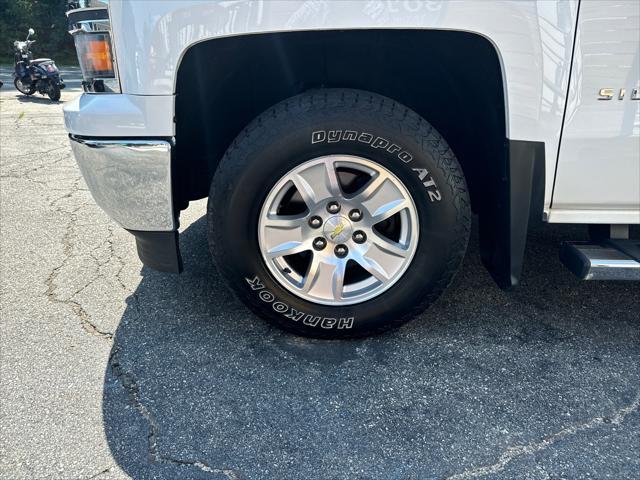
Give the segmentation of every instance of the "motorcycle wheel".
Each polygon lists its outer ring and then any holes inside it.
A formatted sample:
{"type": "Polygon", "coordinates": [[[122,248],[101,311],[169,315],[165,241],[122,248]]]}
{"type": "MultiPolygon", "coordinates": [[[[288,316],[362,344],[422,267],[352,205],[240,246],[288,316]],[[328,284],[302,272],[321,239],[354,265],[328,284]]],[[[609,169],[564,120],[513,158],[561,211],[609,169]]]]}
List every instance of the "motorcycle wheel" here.
{"type": "Polygon", "coordinates": [[[59,101],[61,96],[61,92],[60,88],[57,84],[51,83],[48,88],[47,90],[47,94],[52,101],[59,101]]]}
{"type": "Polygon", "coordinates": [[[14,86],[17,90],[23,94],[27,95],[31,95],[35,92],[35,88],[33,85],[29,85],[29,87],[25,89],[25,86],[19,78],[15,78],[14,81],[14,86]]]}

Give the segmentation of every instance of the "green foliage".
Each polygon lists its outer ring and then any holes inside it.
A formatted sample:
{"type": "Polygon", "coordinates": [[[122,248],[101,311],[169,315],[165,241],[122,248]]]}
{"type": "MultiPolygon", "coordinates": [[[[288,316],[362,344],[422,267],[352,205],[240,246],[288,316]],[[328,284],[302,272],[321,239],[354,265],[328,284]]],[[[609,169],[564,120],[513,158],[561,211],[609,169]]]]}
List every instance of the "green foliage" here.
{"type": "Polygon", "coordinates": [[[13,61],[13,41],[26,39],[28,29],[33,28],[36,33],[31,38],[37,40],[32,49],[34,57],[51,57],[59,63],[77,63],[72,37],[67,33],[66,0],[0,0],[0,59],[13,61]]]}

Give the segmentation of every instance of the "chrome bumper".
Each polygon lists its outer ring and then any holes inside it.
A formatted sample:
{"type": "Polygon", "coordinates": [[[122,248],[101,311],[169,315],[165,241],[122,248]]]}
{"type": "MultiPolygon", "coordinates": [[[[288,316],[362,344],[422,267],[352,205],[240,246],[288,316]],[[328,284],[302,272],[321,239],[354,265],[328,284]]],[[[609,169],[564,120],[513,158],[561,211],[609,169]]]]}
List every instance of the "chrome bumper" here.
{"type": "Polygon", "coordinates": [[[77,162],[90,191],[97,204],[114,220],[127,230],[154,232],[162,232],[175,231],[177,227],[173,209],[171,179],[171,145],[168,141],[158,140],[88,140],[71,137],[71,146],[77,162]]]}

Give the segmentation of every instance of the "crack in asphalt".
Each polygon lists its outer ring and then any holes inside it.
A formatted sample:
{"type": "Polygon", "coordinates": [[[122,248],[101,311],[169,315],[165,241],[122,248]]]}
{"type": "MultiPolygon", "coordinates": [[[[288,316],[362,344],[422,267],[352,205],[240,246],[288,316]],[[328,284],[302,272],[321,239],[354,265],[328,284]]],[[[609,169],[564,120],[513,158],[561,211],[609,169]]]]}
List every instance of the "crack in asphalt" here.
{"type": "Polygon", "coordinates": [[[546,449],[558,441],[566,437],[574,435],[579,432],[596,428],[600,426],[619,425],[624,422],[625,418],[630,414],[638,410],[640,406],[640,392],[633,402],[615,411],[612,415],[595,417],[585,422],[568,426],[558,431],[543,438],[542,440],[524,445],[509,447],[500,455],[495,463],[488,465],[471,468],[460,473],[449,476],[444,480],[463,480],[476,478],[497,473],[505,469],[508,464],[520,457],[527,455],[531,455],[546,449]]]}
{"type": "Polygon", "coordinates": [[[113,467],[107,467],[95,474],[85,478],[84,480],[91,480],[100,477],[100,476],[110,472],[113,467]]]}
{"type": "Polygon", "coordinates": [[[91,255],[95,260],[98,266],[101,267],[110,263],[112,259],[116,259],[119,264],[119,268],[115,274],[115,279],[118,281],[119,285],[124,292],[129,293],[130,290],[122,279],[121,275],[127,263],[117,254],[116,255],[114,242],[115,230],[112,226],[108,226],[109,234],[102,245],[92,250],[91,255]],[[109,256],[106,260],[102,262],[94,256],[95,251],[102,247],[106,243],[108,246],[109,256]]]}
{"type": "MultiPolygon", "coordinates": [[[[67,155],[63,155],[52,162],[45,162],[41,164],[25,170],[21,170],[14,165],[11,166],[15,168],[5,168],[5,173],[1,174],[0,178],[7,179],[11,178],[23,180],[26,179],[32,182],[45,186],[50,189],[52,189],[48,182],[41,180],[35,179],[32,175],[44,169],[49,169],[54,166],[65,161],[70,154],[70,151],[67,155]]],[[[68,147],[58,147],[41,153],[41,156],[51,152],[59,150],[68,149],[68,147]]],[[[27,155],[12,156],[14,155],[7,157],[13,159],[21,158],[27,155]]]]}
{"type": "MultiPolygon", "coordinates": [[[[53,303],[61,304],[69,306],[74,314],[78,319],[83,329],[89,334],[106,340],[111,341],[113,337],[113,332],[102,330],[95,324],[91,321],[91,317],[81,304],[73,298],[85,288],[101,277],[98,265],[95,277],[84,285],[68,298],[62,298],[57,294],[58,286],[56,281],[62,269],[67,266],[69,261],[74,257],[73,252],[73,234],[76,227],[77,217],[76,213],[89,203],[82,203],[69,212],[56,204],[61,200],[70,197],[75,193],[80,190],[79,185],[83,177],[77,177],[72,184],[72,189],[64,195],[49,201],[49,206],[54,208],[55,212],[66,215],[68,219],[62,239],[64,257],[61,263],[52,270],[45,280],[47,299],[53,303]]],[[[31,172],[36,171],[43,166],[35,168],[31,172]]],[[[113,247],[111,246],[110,250],[113,255],[113,247]]],[[[122,280],[118,280],[122,285],[122,280]]]]}
{"type": "MultiPolygon", "coordinates": [[[[34,178],[35,174],[43,169],[48,169],[69,159],[70,152],[52,161],[45,161],[26,170],[10,169],[0,176],[2,178],[16,178],[25,179],[44,186],[50,192],[65,191],[62,195],[48,199],[49,208],[69,218],[68,219],[62,239],[64,259],[50,272],[45,281],[46,295],[50,302],[67,305],[78,319],[83,329],[91,335],[110,341],[113,337],[113,332],[103,330],[91,321],[91,317],[79,301],[73,298],[104,275],[102,275],[99,269],[116,258],[119,264],[119,268],[115,276],[120,286],[125,291],[129,291],[120,276],[126,264],[115,252],[113,239],[114,235],[114,228],[109,225],[109,235],[103,242],[89,253],[96,265],[96,275],[73,292],[68,298],[61,298],[57,291],[59,287],[56,281],[60,273],[74,256],[73,251],[73,236],[76,229],[77,217],[75,213],[91,203],[89,202],[81,203],[71,210],[68,210],[58,204],[63,200],[70,198],[76,193],[86,191],[86,188],[82,188],[83,182],[82,176],[78,175],[71,183],[71,189],[65,188],[59,189],[53,188],[48,181],[34,178]],[[109,257],[102,262],[94,253],[106,244],[108,245],[109,257]]],[[[54,148],[38,153],[44,155],[43,159],[50,160],[46,155],[59,150],[69,150],[68,146],[54,148]]],[[[22,156],[13,156],[10,158],[18,158],[22,156]]]]}
{"type": "Polygon", "coordinates": [[[82,327],[89,334],[108,340],[113,339],[113,333],[99,329],[91,320],[90,316],[80,303],[70,298],[66,299],[60,298],[56,292],[58,288],[56,280],[63,268],[67,266],[68,261],[72,258],[72,251],[73,245],[71,241],[72,234],[77,218],[74,212],[72,213],[66,227],[65,233],[62,237],[64,258],[62,262],[52,270],[45,281],[47,298],[53,303],[68,305],[79,320],[82,327]]]}
{"type": "Polygon", "coordinates": [[[114,259],[118,260],[119,267],[114,277],[118,282],[120,288],[125,292],[130,293],[128,288],[122,279],[121,274],[127,263],[119,256],[115,252],[113,239],[115,229],[111,226],[108,227],[109,234],[101,244],[95,247],[91,251],[87,252],[96,263],[96,275],[73,292],[69,298],[72,299],[104,276],[100,272],[100,267],[107,265],[114,259]],[[105,244],[108,245],[109,257],[105,260],[101,260],[97,257],[95,252],[101,249],[105,244]]]}
{"type": "Polygon", "coordinates": [[[158,442],[160,435],[160,427],[155,417],[144,404],[140,401],[140,391],[136,381],[132,374],[125,372],[118,358],[119,352],[118,346],[114,345],[109,360],[109,365],[114,376],[125,390],[132,404],[148,424],[149,430],[147,437],[148,444],[147,451],[149,460],[154,463],[167,464],[179,466],[196,468],[204,472],[220,475],[224,475],[228,480],[240,480],[240,476],[233,470],[226,468],[215,468],[202,461],[196,460],[187,460],[172,458],[161,453],[159,447],[158,442]]]}

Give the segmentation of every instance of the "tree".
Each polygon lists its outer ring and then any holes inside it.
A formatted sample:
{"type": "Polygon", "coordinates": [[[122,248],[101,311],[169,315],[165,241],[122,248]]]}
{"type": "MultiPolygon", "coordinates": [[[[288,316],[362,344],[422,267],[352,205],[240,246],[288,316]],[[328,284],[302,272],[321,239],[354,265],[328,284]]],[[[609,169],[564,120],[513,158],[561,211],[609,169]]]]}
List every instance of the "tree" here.
{"type": "Polygon", "coordinates": [[[37,32],[32,38],[37,41],[33,48],[35,57],[49,57],[67,62],[75,60],[75,52],[72,37],[67,33],[66,0],[0,0],[0,59],[13,58],[13,40],[22,40],[26,37],[28,28],[32,28],[37,32]]]}

